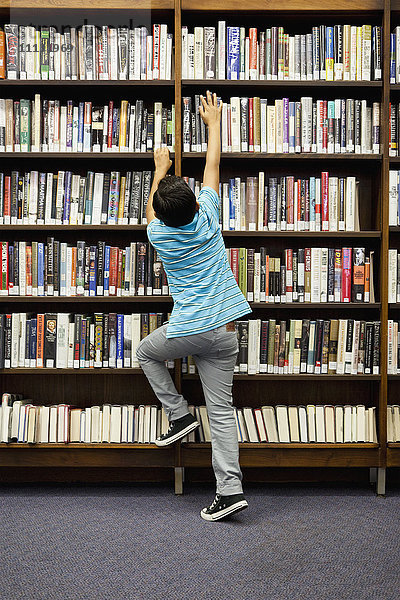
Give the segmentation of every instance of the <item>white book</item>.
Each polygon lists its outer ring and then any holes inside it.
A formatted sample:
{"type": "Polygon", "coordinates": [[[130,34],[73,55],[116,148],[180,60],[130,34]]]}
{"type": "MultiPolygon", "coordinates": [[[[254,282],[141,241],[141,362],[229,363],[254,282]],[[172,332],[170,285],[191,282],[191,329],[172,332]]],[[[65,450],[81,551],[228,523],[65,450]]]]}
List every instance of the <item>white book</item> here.
{"type": "MultiPolygon", "coordinates": [[[[104,172],[96,172],[94,179],[93,202],[91,221],[91,225],[101,225],[101,216],[102,202],[104,179],[104,172]]],[[[86,222],[86,214],[85,216],[85,224],[86,222]]]]}
{"type": "Polygon", "coordinates": [[[301,140],[302,152],[311,152],[312,136],[312,103],[313,101],[311,97],[301,97],[301,140]]]}
{"type": "Polygon", "coordinates": [[[266,442],[267,440],[266,429],[264,423],[262,412],[263,411],[260,408],[254,409],[254,417],[256,424],[258,436],[260,442],[266,442]]]}
{"type": "Polygon", "coordinates": [[[57,405],[54,405],[50,406],[49,429],[49,443],[56,443],[57,441],[57,431],[58,411],[58,407],[57,405]]]}
{"type": "MultiPolygon", "coordinates": [[[[368,410],[369,425],[370,439],[371,442],[376,443],[378,442],[377,436],[376,419],[376,407],[370,407],[368,410]]],[[[399,440],[400,442],[400,437],[399,440]]]]}
{"type": "Polygon", "coordinates": [[[90,442],[97,443],[101,441],[100,428],[100,406],[91,406],[91,425],[90,442]]]}
{"type": "Polygon", "coordinates": [[[397,270],[397,256],[398,252],[397,249],[389,249],[388,254],[388,303],[397,303],[397,279],[398,275],[397,270]]]}
{"type": "Polygon", "coordinates": [[[299,405],[298,408],[299,432],[300,430],[300,440],[303,444],[308,442],[307,419],[307,411],[306,406],[299,405]]]}
{"type": "Polygon", "coordinates": [[[273,406],[264,406],[261,408],[264,422],[267,435],[268,442],[279,442],[279,438],[275,411],[273,406]]]}
{"type": "Polygon", "coordinates": [[[347,331],[347,319],[340,319],[339,322],[338,338],[337,353],[337,361],[336,374],[341,375],[345,374],[345,354],[347,331]]]}
{"type": "Polygon", "coordinates": [[[307,418],[308,432],[309,442],[315,442],[316,440],[316,406],[310,404],[306,406],[307,414],[307,418]]]}
{"type": "Polygon", "coordinates": [[[266,109],[267,111],[267,153],[276,153],[276,111],[275,106],[267,105],[266,109]]]}
{"type": "Polygon", "coordinates": [[[132,368],[139,368],[139,363],[136,355],[136,351],[138,346],[140,342],[141,322],[141,315],[133,313],[131,317],[132,343],[132,368]]]}
{"type": "Polygon", "coordinates": [[[285,405],[276,405],[275,409],[276,413],[277,426],[279,438],[279,442],[283,442],[288,443],[290,442],[289,425],[288,414],[288,407],[285,405]]]}
{"type": "Polygon", "coordinates": [[[343,443],[344,439],[344,431],[343,427],[344,413],[343,406],[339,405],[335,406],[335,435],[336,443],[343,443]]]}
{"type": "Polygon", "coordinates": [[[41,406],[39,414],[39,425],[40,423],[38,441],[40,443],[49,443],[49,430],[50,406],[41,406]]]}
{"type": "Polygon", "coordinates": [[[352,406],[350,405],[345,405],[344,408],[344,430],[343,439],[344,443],[348,443],[353,441],[352,436],[352,406]]]}
{"type": "Polygon", "coordinates": [[[230,97],[231,111],[231,134],[232,152],[241,152],[240,125],[240,97],[230,97]]]}
{"type": "Polygon", "coordinates": [[[400,406],[398,405],[392,405],[392,423],[393,437],[393,441],[396,442],[400,441],[400,406]]]}
{"type": "Polygon", "coordinates": [[[161,139],[162,117],[162,102],[155,102],[154,105],[154,149],[161,148],[161,139]]]}
{"type": "Polygon", "coordinates": [[[126,405],[122,405],[121,410],[121,443],[126,443],[128,440],[128,406],[126,405]]]}
{"type": "Polygon", "coordinates": [[[121,439],[121,405],[111,405],[110,426],[110,443],[120,443],[121,439]]]}
{"type": "Polygon", "coordinates": [[[320,284],[320,302],[327,302],[328,275],[328,248],[321,248],[320,251],[321,251],[320,284]]]}
{"type": "Polygon", "coordinates": [[[399,171],[390,170],[389,173],[389,226],[398,226],[398,189],[399,171]]]}
{"type": "Polygon", "coordinates": [[[188,26],[182,26],[182,32],[181,30],[182,39],[181,43],[182,61],[182,79],[188,79],[188,26]]]}
{"type": "MultiPolygon", "coordinates": [[[[261,145],[261,153],[267,153],[267,101],[262,99],[260,103],[260,123],[261,145]]],[[[289,125],[290,128],[290,122],[289,125]]]]}
{"type": "Polygon", "coordinates": [[[82,409],[75,408],[70,411],[70,443],[77,443],[81,441],[81,419],[82,409]]]}
{"type": "Polygon", "coordinates": [[[352,430],[351,432],[352,438],[352,442],[356,442],[357,440],[357,410],[356,406],[352,406],[351,415],[351,426],[352,430]]]}
{"type": "Polygon", "coordinates": [[[311,302],[316,303],[322,302],[321,301],[321,248],[316,248],[312,247],[311,250],[311,302]]]}
{"type": "Polygon", "coordinates": [[[361,78],[362,81],[371,81],[371,62],[372,40],[372,29],[371,25],[362,25],[362,55],[361,78]]]}
{"type": "Polygon", "coordinates": [[[246,425],[246,427],[248,434],[249,442],[259,442],[256,426],[252,409],[246,406],[243,410],[243,414],[246,425]]]}
{"type": "Polygon", "coordinates": [[[196,79],[204,79],[204,27],[194,27],[194,72],[195,70],[194,77],[196,79]]]}
{"type": "Polygon", "coordinates": [[[86,407],[85,412],[85,423],[84,438],[84,442],[87,443],[91,443],[91,433],[92,413],[92,407],[86,407]]]}
{"type": "Polygon", "coordinates": [[[218,21],[218,53],[217,55],[218,59],[217,74],[217,79],[224,80],[226,77],[226,21],[218,21]]]}
{"type": "Polygon", "coordinates": [[[316,442],[326,442],[325,431],[325,416],[324,405],[316,405],[315,409],[316,427],[316,442]]]}
{"type": "Polygon", "coordinates": [[[20,313],[12,313],[11,330],[11,368],[18,368],[19,354],[19,344],[20,340],[19,336],[20,328],[20,313]]]}
{"type": "Polygon", "coordinates": [[[300,442],[299,418],[298,415],[298,407],[291,404],[288,408],[288,418],[289,422],[290,440],[292,442],[300,442]]]}
{"type": "Polygon", "coordinates": [[[356,408],[356,442],[366,442],[367,440],[365,434],[366,424],[366,420],[365,405],[358,405],[354,408],[356,408]]]}
{"type": "Polygon", "coordinates": [[[104,404],[102,408],[102,434],[101,441],[104,442],[110,442],[110,433],[111,411],[111,405],[109,404],[104,404]]]}
{"type": "Polygon", "coordinates": [[[333,405],[325,405],[324,410],[325,408],[325,441],[328,443],[335,443],[335,411],[333,405]]]}
{"type": "Polygon", "coordinates": [[[195,38],[194,34],[189,33],[188,36],[188,79],[194,79],[195,77],[195,38]]]}
{"type": "Polygon", "coordinates": [[[57,327],[56,350],[56,368],[60,368],[64,369],[68,368],[68,353],[69,339],[70,317],[69,313],[57,313],[57,327]]]}

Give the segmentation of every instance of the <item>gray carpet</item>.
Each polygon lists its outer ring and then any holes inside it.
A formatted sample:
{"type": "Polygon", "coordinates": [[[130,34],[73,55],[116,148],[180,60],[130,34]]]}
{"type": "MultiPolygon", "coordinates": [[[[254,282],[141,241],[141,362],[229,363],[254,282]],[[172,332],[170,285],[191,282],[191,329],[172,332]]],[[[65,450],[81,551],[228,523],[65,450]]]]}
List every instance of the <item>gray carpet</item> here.
{"type": "Polygon", "coordinates": [[[400,488],[394,489],[384,498],[378,497],[366,486],[313,486],[277,485],[247,486],[248,509],[225,522],[209,523],[199,518],[199,510],[213,498],[212,486],[190,484],[183,497],[174,497],[170,486],[158,485],[137,486],[51,487],[12,486],[0,488],[0,600],[177,600],[328,600],[398,600],[400,595],[400,488]]]}

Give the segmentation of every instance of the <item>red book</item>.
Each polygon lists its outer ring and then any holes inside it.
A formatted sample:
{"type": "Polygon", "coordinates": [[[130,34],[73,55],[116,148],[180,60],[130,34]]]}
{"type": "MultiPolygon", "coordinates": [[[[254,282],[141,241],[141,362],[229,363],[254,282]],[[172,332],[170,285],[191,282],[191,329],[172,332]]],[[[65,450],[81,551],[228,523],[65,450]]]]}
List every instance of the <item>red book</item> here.
{"type": "Polygon", "coordinates": [[[251,96],[249,99],[249,152],[254,152],[254,100],[251,96]]]}
{"type": "Polygon", "coordinates": [[[11,176],[5,176],[4,197],[4,224],[10,224],[11,206],[11,176]]]}
{"type": "Polygon", "coordinates": [[[257,28],[250,28],[249,31],[249,71],[250,79],[256,79],[257,73],[257,28]]]}
{"type": "Polygon", "coordinates": [[[342,281],[341,302],[351,302],[351,283],[352,261],[352,248],[344,247],[346,248],[342,248],[342,281]]]}
{"type": "Polygon", "coordinates": [[[328,127],[327,106],[327,100],[324,100],[323,103],[323,148],[324,152],[327,152],[328,138],[328,127]]]}
{"type": "Polygon", "coordinates": [[[302,221],[301,208],[301,179],[298,179],[297,182],[297,225],[299,231],[300,229],[299,223],[302,221]]]}
{"type": "Polygon", "coordinates": [[[328,172],[321,172],[321,194],[322,216],[322,231],[329,231],[329,176],[328,172]]]}
{"type": "Polygon", "coordinates": [[[28,296],[32,296],[32,247],[30,246],[26,246],[26,295],[28,296]]]}
{"type": "Polygon", "coordinates": [[[37,314],[37,340],[36,363],[37,368],[43,368],[44,343],[44,326],[45,314],[37,314]]]}
{"type": "Polygon", "coordinates": [[[285,249],[286,261],[286,302],[292,302],[293,298],[293,249],[285,249]]]}
{"type": "Polygon", "coordinates": [[[8,242],[4,241],[1,244],[1,259],[2,269],[1,276],[0,295],[8,295],[9,278],[8,275],[9,271],[8,269],[9,265],[8,256],[8,242]]]}
{"type": "Polygon", "coordinates": [[[122,295],[122,285],[123,265],[123,255],[124,251],[122,249],[118,249],[118,260],[117,277],[117,281],[116,285],[117,291],[117,295],[122,295]],[[118,290],[120,290],[119,294],[118,290]]]}
{"type": "Polygon", "coordinates": [[[239,272],[239,249],[237,248],[231,248],[230,251],[230,259],[231,269],[235,278],[235,279],[238,284],[239,272]]]}
{"type": "Polygon", "coordinates": [[[5,34],[3,30],[0,30],[0,79],[5,79],[6,75],[6,49],[5,34]]]}
{"type": "Polygon", "coordinates": [[[112,147],[112,136],[113,116],[113,101],[109,101],[108,112],[108,118],[107,139],[107,148],[111,149],[112,147]]]}
{"type": "Polygon", "coordinates": [[[117,282],[118,274],[118,247],[111,247],[110,252],[110,260],[109,283],[109,296],[116,295],[117,282]]]}
{"type": "Polygon", "coordinates": [[[294,224],[294,177],[289,175],[286,179],[287,203],[287,226],[291,225],[291,227],[287,227],[287,229],[293,230],[294,224]]]}

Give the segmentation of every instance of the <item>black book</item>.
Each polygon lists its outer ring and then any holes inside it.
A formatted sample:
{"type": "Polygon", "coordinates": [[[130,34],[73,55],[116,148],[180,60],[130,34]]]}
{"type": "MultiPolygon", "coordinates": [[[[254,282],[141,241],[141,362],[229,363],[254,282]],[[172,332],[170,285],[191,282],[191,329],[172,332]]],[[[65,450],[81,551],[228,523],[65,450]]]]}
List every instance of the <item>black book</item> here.
{"type": "Polygon", "coordinates": [[[242,152],[248,152],[248,142],[249,138],[248,133],[249,109],[248,97],[240,97],[240,127],[241,149],[242,152]]]}
{"type": "Polygon", "coordinates": [[[97,245],[97,263],[96,286],[96,294],[101,296],[103,295],[104,277],[104,262],[105,246],[105,242],[99,241],[97,245]]]}
{"type": "Polygon", "coordinates": [[[85,242],[77,240],[76,266],[76,295],[80,296],[84,295],[85,273],[84,269],[85,261],[85,242]]]}
{"type": "MultiPolygon", "coordinates": [[[[39,175],[39,192],[38,196],[37,215],[37,221],[44,224],[45,214],[45,209],[46,187],[46,181],[47,175],[42,171],[39,175]]],[[[25,201],[24,204],[25,206],[25,201]]]]}
{"type": "Polygon", "coordinates": [[[142,171],[134,171],[132,174],[132,183],[130,200],[129,209],[129,224],[134,225],[139,223],[140,208],[142,192],[142,171]]]}
{"type": "Polygon", "coordinates": [[[143,113],[142,131],[141,138],[141,150],[142,152],[146,152],[147,148],[148,126],[148,112],[147,108],[144,108],[143,113]]]}
{"type": "Polygon", "coordinates": [[[239,352],[239,368],[240,372],[247,372],[248,366],[248,321],[238,321],[238,330],[239,352]]]}
{"type": "Polygon", "coordinates": [[[102,201],[101,220],[101,224],[106,224],[108,219],[108,208],[109,198],[110,182],[111,174],[108,172],[104,173],[103,190],[102,201]]]}
{"type": "Polygon", "coordinates": [[[54,242],[54,262],[53,266],[54,270],[54,279],[53,277],[54,285],[54,296],[59,296],[60,288],[60,243],[57,239],[54,242]]]}
{"type": "Polygon", "coordinates": [[[47,266],[46,270],[47,290],[47,295],[51,297],[54,293],[54,237],[47,237],[47,266]]]}
{"type": "Polygon", "coordinates": [[[24,190],[24,176],[20,175],[19,174],[17,185],[17,221],[18,223],[22,223],[23,210],[24,190]]]}
{"type": "Polygon", "coordinates": [[[141,316],[141,339],[144,339],[149,333],[149,314],[147,313],[142,313],[141,316]]]}
{"type": "Polygon", "coordinates": [[[57,326],[57,314],[47,313],[46,312],[44,320],[44,368],[55,368],[56,352],[57,326]]]}
{"type": "Polygon", "coordinates": [[[149,197],[151,188],[152,176],[152,171],[143,171],[142,187],[142,191],[141,208],[142,206],[141,215],[141,223],[145,223],[146,215],[146,210],[147,204],[149,197]]]}
{"type": "Polygon", "coordinates": [[[154,259],[154,250],[152,245],[148,244],[147,250],[146,265],[147,269],[146,279],[147,283],[146,290],[146,295],[152,295],[153,291],[153,281],[154,259]]]}
{"type": "Polygon", "coordinates": [[[162,116],[161,125],[161,145],[166,147],[167,143],[167,108],[162,108],[161,118],[162,116]]]}
{"type": "Polygon", "coordinates": [[[11,205],[10,209],[11,219],[11,224],[16,224],[18,213],[18,185],[19,175],[18,171],[11,171],[11,205]]]}
{"type": "Polygon", "coordinates": [[[5,365],[5,331],[6,315],[4,314],[0,314],[0,369],[4,369],[5,365]]]}
{"type": "Polygon", "coordinates": [[[103,338],[102,355],[103,367],[108,368],[109,364],[109,316],[106,312],[103,316],[103,338]]]}
{"type": "Polygon", "coordinates": [[[4,336],[4,364],[5,368],[11,368],[11,358],[12,336],[12,315],[7,313],[5,317],[4,336]]]}
{"type": "Polygon", "coordinates": [[[315,331],[316,340],[315,349],[316,347],[315,356],[315,373],[320,375],[321,371],[322,359],[323,337],[324,321],[320,319],[316,319],[316,333],[315,331]]]}
{"type": "Polygon", "coordinates": [[[31,358],[30,353],[30,349],[31,325],[32,321],[30,319],[26,319],[25,330],[25,362],[24,366],[26,367],[30,367],[30,360],[31,358]]]}
{"type": "Polygon", "coordinates": [[[89,296],[90,268],[90,246],[85,246],[84,261],[84,296],[89,296]]]}
{"type": "Polygon", "coordinates": [[[143,126],[143,100],[137,100],[135,106],[135,137],[134,152],[141,152],[141,137],[143,126]]]}
{"type": "Polygon", "coordinates": [[[13,272],[14,286],[18,291],[18,296],[19,294],[19,244],[18,242],[14,242],[13,263],[13,272]]]}
{"type": "Polygon", "coordinates": [[[373,346],[372,367],[373,371],[372,371],[375,375],[379,374],[380,368],[380,321],[375,321],[373,329],[373,346]]]}
{"type": "Polygon", "coordinates": [[[300,347],[301,351],[300,358],[300,373],[307,373],[307,367],[308,349],[309,341],[310,319],[303,319],[302,324],[302,334],[300,347]]]}
{"type": "Polygon", "coordinates": [[[102,148],[103,144],[103,128],[104,106],[92,107],[92,146],[94,151],[100,152],[102,148]]]}
{"type": "Polygon", "coordinates": [[[347,331],[345,347],[345,374],[351,374],[352,356],[353,341],[354,323],[354,319],[348,319],[347,324],[347,331]]]}
{"type": "Polygon", "coordinates": [[[298,275],[298,252],[294,250],[293,249],[292,266],[292,273],[293,295],[293,301],[298,303],[299,299],[298,275]]]}
{"type": "Polygon", "coordinates": [[[109,368],[116,368],[117,339],[117,317],[116,313],[109,313],[109,354],[108,358],[109,362],[109,368]]]}
{"type": "Polygon", "coordinates": [[[374,327],[374,322],[366,322],[365,329],[365,346],[364,369],[364,374],[372,374],[373,370],[373,349],[374,327]]]}

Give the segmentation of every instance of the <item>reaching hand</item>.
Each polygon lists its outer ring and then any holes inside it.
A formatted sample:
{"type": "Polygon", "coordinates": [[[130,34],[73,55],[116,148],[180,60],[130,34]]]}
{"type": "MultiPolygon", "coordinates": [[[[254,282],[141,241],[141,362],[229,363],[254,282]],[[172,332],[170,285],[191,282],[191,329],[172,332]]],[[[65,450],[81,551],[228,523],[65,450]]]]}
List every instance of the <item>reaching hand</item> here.
{"type": "Polygon", "coordinates": [[[221,117],[222,107],[222,100],[218,107],[216,92],[212,96],[208,89],[206,93],[207,97],[207,101],[201,94],[200,99],[202,104],[199,108],[200,115],[205,124],[209,127],[213,125],[218,125],[219,127],[221,117]]]}
{"type": "Polygon", "coordinates": [[[164,147],[154,150],[154,156],[155,168],[159,173],[163,173],[163,176],[166,175],[172,164],[172,161],[170,160],[168,148],[164,147]]]}

